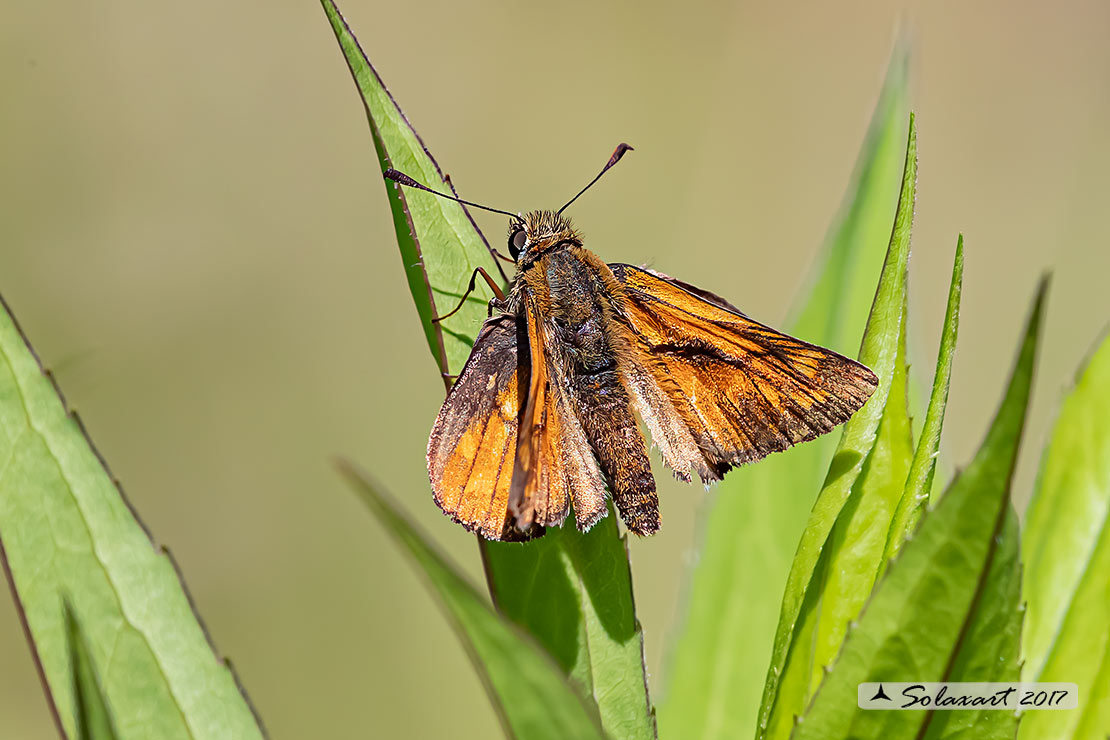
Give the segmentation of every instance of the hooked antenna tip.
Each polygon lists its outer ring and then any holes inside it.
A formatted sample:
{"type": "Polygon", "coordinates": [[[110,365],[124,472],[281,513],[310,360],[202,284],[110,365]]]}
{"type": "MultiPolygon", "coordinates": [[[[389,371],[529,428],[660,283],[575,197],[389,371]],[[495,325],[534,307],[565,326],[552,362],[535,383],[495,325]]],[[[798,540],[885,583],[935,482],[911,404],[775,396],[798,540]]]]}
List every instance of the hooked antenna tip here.
{"type": "Polygon", "coordinates": [[[606,169],[616,164],[623,156],[627,151],[634,151],[635,148],[626,143],[621,142],[614,151],[606,167],[606,169]]]}

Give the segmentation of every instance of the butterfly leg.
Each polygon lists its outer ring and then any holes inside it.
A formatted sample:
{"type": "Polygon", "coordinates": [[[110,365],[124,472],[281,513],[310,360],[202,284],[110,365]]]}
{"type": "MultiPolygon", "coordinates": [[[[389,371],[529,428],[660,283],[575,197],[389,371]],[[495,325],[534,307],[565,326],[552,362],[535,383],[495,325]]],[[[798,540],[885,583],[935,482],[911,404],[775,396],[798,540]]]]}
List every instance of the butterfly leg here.
{"type": "Polygon", "coordinates": [[[462,307],[469,296],[475,289],[477,276],[481,274],[493,292],[497,301],[502,302],[505,298],[505,294],[483,267],[477,267],[472,274],[469,281],[468,286],[457,306],[450,312],[432,319],[433,323],[437,323],[446,319],[458,312],[462,307]]]}

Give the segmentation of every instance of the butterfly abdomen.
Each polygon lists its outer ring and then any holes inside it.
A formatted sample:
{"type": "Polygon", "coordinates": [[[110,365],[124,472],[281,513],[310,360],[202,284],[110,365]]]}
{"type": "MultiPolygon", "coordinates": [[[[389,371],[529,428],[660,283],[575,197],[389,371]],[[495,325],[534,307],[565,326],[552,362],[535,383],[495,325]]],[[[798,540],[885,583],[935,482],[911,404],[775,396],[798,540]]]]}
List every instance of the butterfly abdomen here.
{"type": "Polygon", "coordinates": [[[629,529],[639,535],[653,534],[659,527],[658,502],[655,482],[639,426],[632,412],[629,398],[614,367],[595,373],[576,373],[572,381],[582,402],[578,410],[579,418],[609,485],[615,504],[629,529]]]}

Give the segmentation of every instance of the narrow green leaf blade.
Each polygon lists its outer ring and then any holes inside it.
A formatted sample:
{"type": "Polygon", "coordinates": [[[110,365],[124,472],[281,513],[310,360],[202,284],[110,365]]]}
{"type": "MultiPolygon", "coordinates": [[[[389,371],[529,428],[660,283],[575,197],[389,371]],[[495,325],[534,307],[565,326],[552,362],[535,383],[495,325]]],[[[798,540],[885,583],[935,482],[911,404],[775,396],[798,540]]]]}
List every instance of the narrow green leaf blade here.
{"type": "Polygon", "coordinates": [[[880,379],[879,387],[867,404],[846,423],[825,481],[804,531],[788,577],[761,706],[757,736],[763,737],[774,727],[776,738],[788,734],[794,717],[801,714],[809,697],[810,648],[796,631],[797,626],[806,626],[803,609],[807,603],[816,606],[816,600],[810,596],[818,566],[836,521],[874,447],[898,363],[899,343],[904,317],[906,279],[915,195],[917,164],[915,123],[911,112],[902,185],[897,212],[886,257],[859,354],[860,361],[871,368],[880,379]],[[787,680],[803,672],[807,675],[805,680],[787,680]],[[780,692],[780,682],[789,692],[780,692]],[[800,651],[790,657],[797,646],[800,651]]]}
{"type": "MultiPolygon", "coordinates": [[[[578,687],[597,701],[604,727],[617,737],[654,738],[654,721],[647,695],[641,632],[635,618],[627,553],[612,518],[582,536],[571,527],[530,544],[502,546],[481,541],[490,588],[503,612],[530,632],[551,652],[578,687]],[[542,595],[550,578],[577,595],[565,600],[548,600],[542,595]],[[522,584],[535,584],[536,602],[513,600],[522,584]]],[[[484,302],[474,298],[448,321],[432,324],[431,317],[451,310],[462,293],[474,267],[484,266],[493,274],[494,265],[482,236],[459,204],[409,189],[402,192],[391,184],[387,186],[398,238],[414,297],[432,349],[445,372],[457,373],[465,360],[486,312],[484,302]],[[441,328],[444,355],[437,350],[441,328]],[[435,307],[428,303],[429,290],[436,300],[435,307]]],[[[381,167],[392,166],[428,183],[437,184],[443,180],[437,164],[388,92],[331,0],[322,3],[365,103],[381,167]]]]}
{"type": "MultiPolygon", "coordinates": [[[[809,687],[802,700],[809,701],[838,654],[850,621],[856,618],[866,601],[881,570],[887,532],[904,491],[913,452],[912,431],[909,417],[906,354],[905,294],[903,294],[903,313],[888,397],[875,439],[845,504],[838,516],[827,544],[826,565],[809,586],[820,595],[813,619],[813,635],[792,645],[786,671],[809,671],[809,687]]],[[[783,712],[778,715],[780,721],[793,721],[793,715],[783,712]]],[[[783,727],[782,736],[788,736],[792,727],[783,727]]]]}
{"type": "MultiPolygon", "coordinates": [[[[475,267],[483,267],[493,276],[501,269],[464,207],[453,201],[383,180],[393,215],[395,229],[407,279],[430,349],[444,374],[457,374],[465,363],[480,325],[486,316],[486,304],[491,295],[474,292],[457,313],[437,324],[431,319],[449,313],[463,296],[475,267]]],[[[321,1],[364,104],[381,169],[392,167],[435,189],[451,189],[449,182],[385,86],[332,0],[321,1]]]]}
{"type": "Polygon", "coordinates": [[[1110,732],[1110,336],[1096,348],[1064,401],[1041,464],[1036,492],[1029,508],[1023,542],[1027,562],[1024,580],[1027,609],[1026,630],[1023,637],[1024,681],[1075,681],[1080,687],[1080,708],[1072,712],[1030,712],[1021,720],[1020,740],[1062,737],[1104,739],[1110,732]]]}
{"type": "MultiPolygon", "coordinates": [[[[1021,571],[1017,515],[1011,506],[1007,506],[1006,516],[981,594],[976,599],[967,630],[945,680],[955,682],[1016,682],[1020,680],[1020,643],[1023,613],[1021,609],[1021,571]]],[[[1013,740],[1017,731],[1018,721],[1015,712],[970,709],[933,712],[923,740],[1013,740]]]]}
{"type": "Polygon", "coordinates": [[[340,463],[341,471],[383,526],[415,562],[454,625],[504,722],[508,734],[520,740],[562,740],[566,738],[604,738],[595,709],[571,687],[551,658],[511,622],[498,614],[478,592],[432,546],[425,535],[410,522],[393,500],[347,463],[340,463]]]}
{"type": "MultiPolygon", "coordinates": [[[[1028,406],[1045,295],[1045,283],[1041,284],[1005,397],[985,439],[969,468],[958,477],[905,546],[878,586],[855,627],[849,632],[838,660],[794,730],[793,740],[839,737],[892,740],[922,736],[929,713],[859,710],[856,701],[858,683],[876,681],[945,681],[958,671],[971,672],[983,661],[985,647],[966,644],[971,636],[979,634],[998,618],[1012,643],[1017,609],[984,603],[992,594],[1005,592],[1011,601],[1016,558],[1006,537],[1009,508],[1009,489],[1028,406]]],[[[1012,676],[1013,654],[1000,661],[1002,675],[1012,676]]]]}
{"type": "Polygon", "coordinates": [[[23,620],[33,640],[32,648],[66,733],[75,735],[77,714],[62,605],[64,593],[81,621],[93,663],[106,666],[102,685],[121,735],[167,738],[215,737],[260,738],[261,731],[231,672],[214,654],[169,557],[154,546],[48,376],[44,373],[4,302],[0,299],[0,476],[0,541],[23,620]]]}
{"type": "MultiPolygon", "coordinates": [[[[836,441],[832,434],[732,472],[716,489],[701,518],[702,540],[686,603],[684,623],[668,655],[667,691],[659,706],[659,721],[663,737],[733,738],[750,732],[756,721],[764,675],[751,667],[768,664],[776,625],[776,609],[797,543],[836,441]]],[[[798,309],[789,324],[794,335],[850,355],[855,352],[871,305],[870,287],[876,283],[890,235],[890,215],[896,205],[906,143],[907,51],[902,45],[894,53],[841,212],[828,235],[812,288],[801,294],[798,309]]]]}
{"type": "Polygon", "coordinates": [[[904,492],[889,528],[884,560],[889,561],[896,555],[902,544],[915,528],[932,490],[950,383],[953,360],[958,331],[960,301],[962,293],[963,261],[963,235],[958,239],[933,385],[919,441],[911,465],[904,492]]]}
{"type": "MultiPolygon", "coordinates": [[[[824,567],[819,569],[810,588],[817,590],[815,614],[810,615],[804,603],[800,622],[805,630],[794,640],[783,683],[797,688],[792,694],[801,698],[801,679],[791,679],[792,672],[810,673],[805,702],[812,697],[837,656],[850,622],[857,617],[888,560],[892,537],[900,545],[929,491],[925,487],[931,479],[947,390],[958,305],[958,290],[962,258],[962,243],[958,245],[953,287],[950,294],[933,401],[925,432],[929,435],[914,454],[910,419],[905,350],[907,322],[903,319],[890,391],[876,440],[836,521],[824,556],[824,567]],[[920,465],[914,473],[911,459],[920,465]]],[[[784,737],[792,730],[793,715],[783,711],[774,716],[770,735],[784,737]]]]}
{"type": "Polygon", "coordinates": [[[578,532],[572,524],[550,529],[543,539],[525,545],[487,542],[483,547],[491,592],[500,611],[532,633],[550,652],[577,687],[596,701],[606,733],[615,738],[648,739],[656,737],[654,718],[647,691],[642,632],[635,614],[626,543],[617,530],[617,516],[610,503],[609,514],[587,533],[578,532]]]}
{"type": "Polygon", "coordinates": [[[64,616],[66,627],[67,646],[70,662],[76,707],[77,739],[82,740],[116,740],[117,736],[108,706],[80,624],[67,599],[64,603],[64,616]]]}

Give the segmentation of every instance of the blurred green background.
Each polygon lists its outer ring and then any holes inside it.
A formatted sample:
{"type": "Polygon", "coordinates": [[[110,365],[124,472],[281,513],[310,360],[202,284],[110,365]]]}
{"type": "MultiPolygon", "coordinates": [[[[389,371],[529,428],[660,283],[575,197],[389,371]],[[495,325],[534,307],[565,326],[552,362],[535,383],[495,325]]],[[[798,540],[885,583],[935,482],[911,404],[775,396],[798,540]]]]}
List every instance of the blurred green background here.
{"type": "MultiPolygon", "coordinates": [[[[157,539],[172,549],[219,649],[230,657],[274,737],[496,735],[497,721],[461,649],[410,568],[334,472],[329,457],[345,453],[375,472],[456,560],[480,578],[475,540],[438,513],[430,499],[424,464],[425,439],[443,394],[407,292],[363,111],[322,11],[315,2],[166,3],[5,3],[0,13],[0,288],[157,539]]],[[[899,27],[914,44],[912,102],[919,115],[921,174],[911,273],[911,357],[930,379],[957,231],[968,238],[964,304],[944,449],[953,465],[967,462],[998,399],[1035,280],[1047,268],[1055,274],[1034,409],[1016,495],[1027,500],[1041,444],[1061,390],[1108,318],[1110,162],[1110,6],[1105,3],[717,3],[651,4],[383,3],[347,0],[340,7],[399,102],[465,197],[512,210],[558,206],[591,177],[620,139],[638,149],[572,210],[590,248],[610,261],[644,262],[727,297],[759,319],[780,323],[841,200],[899,27]]],[[[664,525],[661,535],[630,545],[652,682],[658,688],[704,491],[675,483],[660,469],[664,525]]],[[[47,738],[55,735],[7,590],[0,602],[0,738],[47,738]]],[[[500,242],[503,219],[480,214],[481,226],[500,242]]]]}

